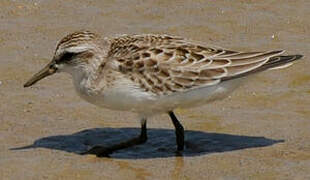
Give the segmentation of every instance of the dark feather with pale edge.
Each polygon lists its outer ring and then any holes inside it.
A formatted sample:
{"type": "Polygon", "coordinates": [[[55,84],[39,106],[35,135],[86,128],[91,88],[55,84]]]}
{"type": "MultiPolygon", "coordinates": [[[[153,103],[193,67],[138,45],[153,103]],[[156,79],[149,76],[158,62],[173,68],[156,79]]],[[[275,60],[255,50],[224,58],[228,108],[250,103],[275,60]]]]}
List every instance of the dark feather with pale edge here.
{"type": "Polygon", "coordinates": [[[111,40],[111,48],[108,54],[109,60],[116,64],[117,70],[127,75],[133,81],[137,83],[143,88],[156,94],[169,94],[173,92],[180,92],[192,89],[215,85],[223,81],[238,78],[255,72],[264,70],[277,65],[281,65],[296,59],[301,58],[297,56],[289,61],[274,63],[270,63],[275,57],[280,57],[279,61],[281,61],[281,57],[290,57],[288,56],[278,56],[285,51],[251,52],[238,52],[216,47],[209,47],[196,43],[190,42],[182,38],[165,35],[137,35],[129,36],[125,35],[111,40]]]}

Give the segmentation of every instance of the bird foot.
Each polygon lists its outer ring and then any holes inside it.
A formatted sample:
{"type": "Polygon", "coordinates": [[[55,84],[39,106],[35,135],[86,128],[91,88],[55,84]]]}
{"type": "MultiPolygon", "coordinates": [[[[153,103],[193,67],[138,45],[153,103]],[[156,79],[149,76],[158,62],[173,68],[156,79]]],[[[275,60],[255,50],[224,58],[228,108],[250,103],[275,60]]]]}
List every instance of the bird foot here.
{"type": "Polygon", "coordinates": [[[183,151],[181,151],[177,150],[176,152],[175,150],[175,156],[178,157],[182,157],[183,155],[183,151]]]}

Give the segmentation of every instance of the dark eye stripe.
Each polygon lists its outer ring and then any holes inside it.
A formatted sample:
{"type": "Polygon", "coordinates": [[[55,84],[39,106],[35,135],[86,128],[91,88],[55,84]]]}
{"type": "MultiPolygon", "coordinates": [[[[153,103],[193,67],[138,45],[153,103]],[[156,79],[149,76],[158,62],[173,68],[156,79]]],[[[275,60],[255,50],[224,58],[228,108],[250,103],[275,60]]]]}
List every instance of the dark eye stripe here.
{"type": "Polygon", "coordinates": [[[62,54],[58,60],[58,62],[63,62],[70,61],[73,57],[77,55],[77,53],[67,52],[66,52],[62,54]]]}

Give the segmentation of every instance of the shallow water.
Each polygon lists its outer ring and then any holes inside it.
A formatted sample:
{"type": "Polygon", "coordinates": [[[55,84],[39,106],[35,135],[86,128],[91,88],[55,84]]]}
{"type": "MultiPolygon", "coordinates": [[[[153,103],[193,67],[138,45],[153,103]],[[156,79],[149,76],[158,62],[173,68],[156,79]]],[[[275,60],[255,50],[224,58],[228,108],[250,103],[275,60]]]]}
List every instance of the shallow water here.
{"type": "Polygon", "coordinates": [[[292,1],[286,0],[280,2],[267,0],[257,1],[246,0],[240,1],[149,1],[73,1],[11,1],[5,0],[0,2],[0,123],[0,179],[99,179],[189,179],[309,179],[310,163],[310,79],[309,62],[310,26],[309,1],[305,0],[292,1]],[[51,59],[56,44],[65,34],[82,29],[87,29],[106,36],[112,36],[116,34],[162,33],[182,36],[194,40],[231,49],[246,51],[285,49],[290,54],[303,54],[305,58],[292,66],[282,70],[264,72],[251,79],[228,98],[202,107],[188,110],[177,110],[176,113],[186,130],[187,147],[183,158],[174,155],[175,144],[173,126],[167,115],[157,116],[148,121],[150,139],[146,144],[117,152],[110,158],[97,158],[91,155],[82,156],[77,153],[96,143],[114,143],[138,134],[139,121],[133,114],[100,109],[84,102],[75,95],[70,78],[63,74],[53,76],[41,81],[35,87],[27,89],[22,88],[23,83],[51,59]],[[10,150],[29,145],[33,147],[23,150],[10,150]]]}

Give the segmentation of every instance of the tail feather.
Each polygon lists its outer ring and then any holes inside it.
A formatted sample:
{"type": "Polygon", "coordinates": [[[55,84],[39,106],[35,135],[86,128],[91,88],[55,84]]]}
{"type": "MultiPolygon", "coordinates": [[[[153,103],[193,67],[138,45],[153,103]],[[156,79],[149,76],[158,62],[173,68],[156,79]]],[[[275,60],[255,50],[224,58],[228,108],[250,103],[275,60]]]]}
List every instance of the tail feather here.
{"type": "Polygon", "coordinates": [[[302,58],[304,56],[302,55],[289,55],[285,56],[275,56],[270,58],[266,63],[259,67],[250,71],[234,76],[225,77],[220,80],[224,81],[232,79],[239,78],[252,74],[264,71],[270,69],[278,69],[286,67],[291,65],[293,61],[295,61],[302,58]]]}

